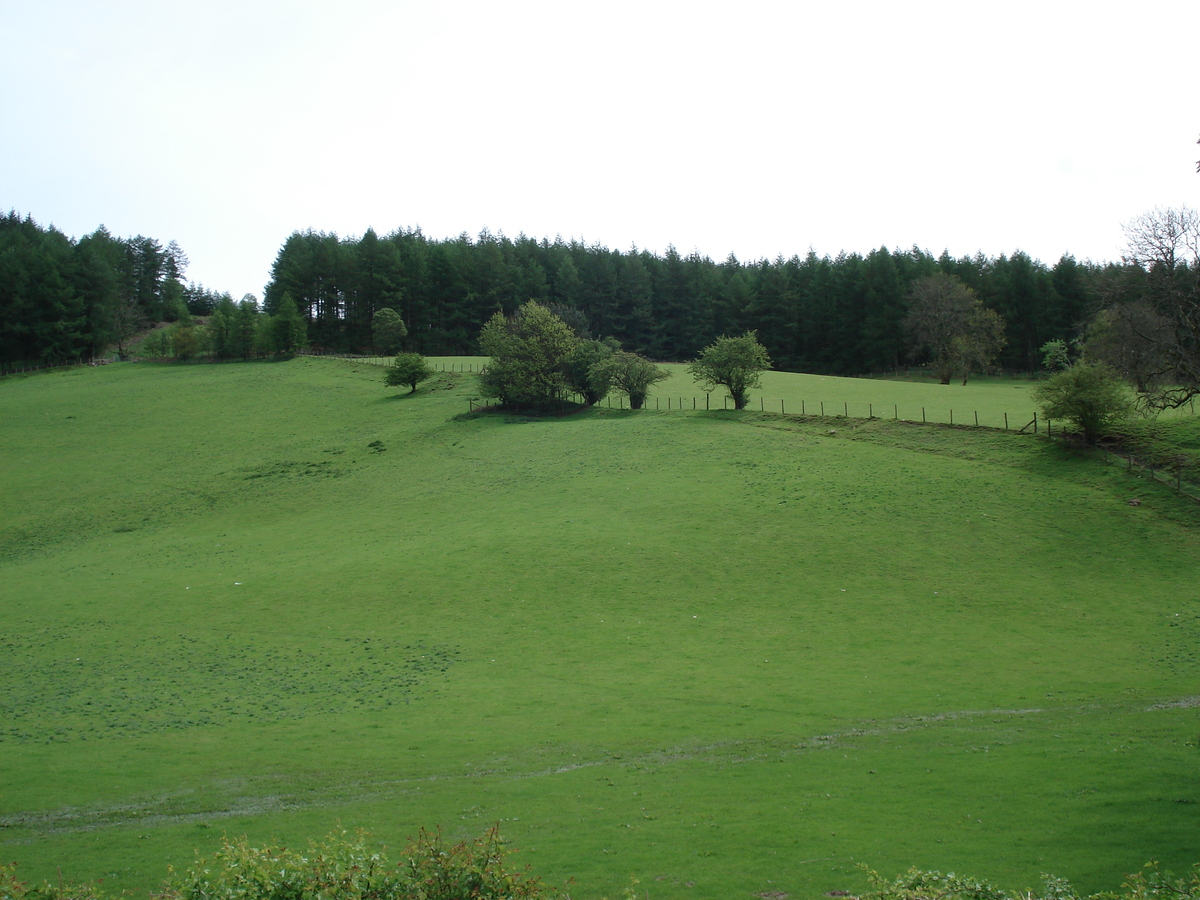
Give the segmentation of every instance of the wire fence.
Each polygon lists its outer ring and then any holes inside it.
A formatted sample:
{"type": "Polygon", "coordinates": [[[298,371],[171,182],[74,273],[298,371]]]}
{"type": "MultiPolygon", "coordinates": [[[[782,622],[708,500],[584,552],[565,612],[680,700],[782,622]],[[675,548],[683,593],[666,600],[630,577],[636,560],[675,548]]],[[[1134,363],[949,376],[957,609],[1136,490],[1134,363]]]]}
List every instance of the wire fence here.
{"type": "MultiPolygon", "coordinates": [[[[1100,447],[1099,452],[1105,464],[1120,466],[1130,474],[1148,478],[1152,481],[1168,486],[1181,496],[1196,502],[1200,502],[1200,485],[1194,480],[1197,474],[1195,466],[1182,456],[1172,461],[1155,465],[1153,461],[1140,461],[1133,456],[1118,452],[1108,447],[1100,447]]],[[[1131,498],[1129,504],[1136,506],[1141,504],[1140,498],[1131,498]]]]}
{"type": "MultiPolygon", "coordinates": [[[[810,418],[879,419],[884,418],[915,423],[1000,429],[998,424],[981,423],[978,411],[956,413],[952,408],[944,411],[921,407],[919,420],[914,415],[901,417],[899,404],[892,404],[889,417],[886,404],[815,401],[791,401],[791,412],[785,399],[769,401],[760,395],[758,402],[759,412],[775,412],[777,401],[779,414],[810,418]]],[[[1110,447],[1102,447],[1098,450],[1106,464],[1122,466],[1130,473],[1170,487],[1179,495],[1200,503],[1200,485],[1195,480],[1195,467],[1184,456],[1159,464],[1119,452],[1110,447]]],[[[118,361],[118,356],[107,355],[63,360],[0,363],[0,376],[85,366],[100,366],[118,361]]],[[[716,406],[712,393],[704,393],[703,406],[698,396],[653,396],[653,410],[662,411],[730,410],[732,404],[728,395],[721,397],[721,406],[716,406]]],[[[1023,415],[1012,418],[1007,412],[1003,414],[1002,430],[1054,437],[1054,423],[1033,413],[1022,425],[1023,415]]],[[[353,353],[309,349],[298,351],[300,355],[340,358],[378,366],[388,366],[393,356],[365,356],[353,353]]],[[[481,362],[431,362],[432,369],[441,373],[478,374],[484,367],[481,362]]],[[[562,399],[561,411],[566,412],[585,407],[582,395],[573,394],[562,399]]],[[[630,409],[626,397],[609,395],[602,402],[605,408],[630,409]]],[[[494,405],[473,397],[468,401],[471,412],[491,409],[494,405]]],[[[1060,424],[1057,434],[1067,438],[1071,434],[1060,424]]],[[[1128,501],[1134,506],[1141,502],[1135,498],[1128,501]]],[[[127,357],[125,361],[141,361],[135,357],[127,357]]],[[[649,398],[643,409],[651,409],[649,398]]]]}
{"type": "MultiPolygon", "coordinates": [[[[980,412],[914,406],[902,416],[899,404],[885,404],[795,400],[769,400],[761,395],[757,400],[759,411],[804,417],[878,419],[885,418],[927,424],[982,427],[1050,435],[1054,433],[1054,422],[1039,418],[1033,411],[1024,415],[993,414],[993,421],[980,421],[980,412]]],[[[713,393],[705,393],[702,398],[698,396],[652,396],[642,408],[663,411],[729,410],[734,408],[730,396],[724,395],[718,401],[713,393]]],[[[462,374],[479,374],[485,365],[471,361],[431,361],[430,365],[436,372],[462,374]]],[[[319,351],[304,351],[308,354],[352,359],[380,366],[390,365],[392,357],[360,355],[319,351]]],[[[583,395],[572,393],[560,399],[559,411],[585,406],[583,395]]],[[[610,395],[602,401],[603,408],[629,409],[627,397],[610,395]]],[[[494,407],[475,397],[468,401],[471,412],[494,407]]]]}
{"type": "Polygon", "coordinates": [[[47,360],[12,362],[0,362],[0,376],[40,372],[55,369],[105,365],[117,361],[115,356],[108,355],[104,356],[55,360],[47,360]]]}

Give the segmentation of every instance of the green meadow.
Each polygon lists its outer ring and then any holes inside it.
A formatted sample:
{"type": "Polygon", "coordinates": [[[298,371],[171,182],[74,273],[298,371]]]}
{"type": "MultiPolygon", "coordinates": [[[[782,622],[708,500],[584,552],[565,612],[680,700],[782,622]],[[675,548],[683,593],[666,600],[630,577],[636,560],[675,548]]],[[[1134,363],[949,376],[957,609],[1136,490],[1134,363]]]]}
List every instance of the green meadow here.
{"type": "Polygon", "coordinates": [[[544,418],[468,410],[477,393],[471,373],[442,372],[412,395],[383,386],[379,367],[347,360],[303,358],[285,362],[210,365],[124,364],[0,380],[0,857],[29,879],[92,880],[142,896],[228,835],[295,846],[342,826],[396,848],[424,825],[457,840],[497,823],[533,870],[579,899],[618,895],[635,875],[653,898],[807,896],[865,888],[860,861],[889,876],[913,866],[972,874],[1017,890],[1052,872],[1088,891],[1113,889],[1150,858],[1179,873],[1200,859],[1200,508],[1095,457],[1016,430],[1033,418],[1027,383],[997,380],[952,386],[769,373],[751,411],[688,409],[699,393],[679,368],[656,394],[687,399],[684,412],[607,408],[544,418]],[[940,405],[999,428],[952,428],[907,422],[940,405]]]}

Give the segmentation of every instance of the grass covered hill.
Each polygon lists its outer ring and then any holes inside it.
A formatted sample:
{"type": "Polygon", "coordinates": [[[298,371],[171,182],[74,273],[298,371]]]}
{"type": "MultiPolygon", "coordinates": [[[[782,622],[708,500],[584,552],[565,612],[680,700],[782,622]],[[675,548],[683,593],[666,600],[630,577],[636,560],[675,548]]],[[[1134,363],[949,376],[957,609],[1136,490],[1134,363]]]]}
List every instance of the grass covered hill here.
{"type": "Polygon", "coordinates": [[[1052,870],[1087,890],[1110,889],[1152,857],[1178,872],[1197,860],[1200,673],[1200,515],[1162,487],[1030,435],[873,421],[797,419],[766,413],[595,410],[547,419],[467,411],[474,376],[444,372],[412,395],[383,387],[381,369],[352,361],[304,358],[287,362],[214,365],[125,364],[0,381],[0,851],[26,878],[105,879],[106,887],[144,892],[228,834],[299,845],[336,825],[365,828],[394,848],[424,825],[457,840],[497,823],[528,864],[579,898],[618,894],[634,873],[656,898],[818,894],[865,887],[857,862],[891,873],[911,866],[968,872],[1017,888],[1052,870]]]}

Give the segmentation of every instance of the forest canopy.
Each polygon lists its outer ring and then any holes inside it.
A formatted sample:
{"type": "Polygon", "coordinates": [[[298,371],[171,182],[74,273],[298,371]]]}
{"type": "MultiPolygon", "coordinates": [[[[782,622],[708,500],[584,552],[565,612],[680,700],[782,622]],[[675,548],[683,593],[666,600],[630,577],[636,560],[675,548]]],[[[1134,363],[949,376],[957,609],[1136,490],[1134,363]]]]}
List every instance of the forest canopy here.
{"type": "Polygon", "coordinates": [[[208,315],[226,296],[182,281],[189,259],[173,240],[164,247],[157,239],[141,236],[118,239],[101,226],[78,241],[12,211],[0,217],[0,365],[19,363],[56,363],[99,355],[112,345],[123,351],[129,338],[150,323],[178,321],[192,315],[208,315]]]}
{"type": "Polygon", "coordinates": [[[1089,315],[1102,305],[1104,286],[1120,277],[1136,281],[1145,274],[1138,264],[1084,264],[1067,255],[1050,267],[1019,251],[1009,256],[937,257],[919,248],[819,256],[815,254],[744,263],[731,255],[720,263],[697,253],[683,255],[673,248],[660,255],[635,248],[623,252],[597,245],[483,233],[438,241],[410,228],[381,237],[371,230],[358,239],[311,231],[293,233],[279,251],[265,295],[267,312],[288,292],[309,321],[313,345],[344,351],[369,346],[372,315],[383,306],[396,309],[408,325],[411,348],[426,355],[477,354],[479,330],[497,311],[510,316],[527,300],[581,312],[594,336],[614,338],[627,348],[655,360],[688,360],[721,335],[756,330],[778,369],[837,374],[865,374],[928,361],[910,350],[903,327],[913,283],[938,273],[956,277],[1007,324],[997,364],[1008,370],[1035,371],[1040,363],[1039,348],[1049,340],[1078,338],[1089,315]]]}
{"type": "MultiPolygon", "coordinates": [[[[721,335],[757,331],[776,369],[855,376],[937,363],[936,350],[913,344],[904,326],[912,307],[914,285],[934,276],[951,277],[1004,323],[994,364],[1006,371],[1037,372],[1043,345],[1054,340],[1076,347],[1102,309],[1160,307],[1165,284],[1189,297],[1197,267],[1186,253],[1171,259],[1172,274],[1161,260],[1131,255],[1117,263],[1082,262],[1067,254],[1050,266],[1018,250],[1011,255],[956,257],[915,248],[820,256],[814,253],[747,262],[730,255],[720,263],[698,253],[613,250],[599,245],[489,233],[438,240],[412,228],[381,236],[370,230],[357,239],[316,231],[293,232],[278,251],[264,295],[264,312],[276,316],[291,297],[313,348],[338,351],[378,349],[374,325],[381,310],[395,310],[407,327],[404,349],[427,355],[475,354],[481,329],[497,312],[509,317],[530,299],[571,319],[570,324],[652,360],[689,360],[721,335]]],[[[141,326],[212,314],[227,296],[183,281],[187,259],[180,247],[145,237],[116,238],[102,227],[78,241],[12,212],[0,219],[0,364],[75,360],[116,347],[141,326]]],[[[1142,379],[1169,377],[1154,371],[1142,379]]]]}

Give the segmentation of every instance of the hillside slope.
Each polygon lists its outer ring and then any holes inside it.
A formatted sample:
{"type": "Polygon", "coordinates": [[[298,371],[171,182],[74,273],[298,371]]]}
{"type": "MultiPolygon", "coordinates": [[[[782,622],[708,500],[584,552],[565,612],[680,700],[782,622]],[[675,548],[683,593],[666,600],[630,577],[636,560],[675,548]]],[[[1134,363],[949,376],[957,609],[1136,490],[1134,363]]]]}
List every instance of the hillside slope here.
{"type": "Polygon", "coordinates": [[[284,363],[179,366],[117,365],[0,384],[0,615],[0,847],[32,877],[105,878],[114,886],[146,889],[225,832],[295,843],[342,825],[367,827],[392,846],[423,825],[465,837],[495,821],[551,883],[575,877],[574,896],[615,895],[635,872],[657,897],[738,896],[776,890],[799,896],[862,887],[858,859],[886,872],[910,866],[960,870],[1022,888],[1050,869],[1089,889],[1109,888],[1152,856],[1179,870],[1195,861],[1199,609],[1197,515],[1163,489],[1026,435],[875,423],[798,421],[759,413],[594,411],[545,419],[467,412],[473,376],[443,374],[412,397],[383,387],[379,369],[341,360],[300,359],[284,363]]]}

